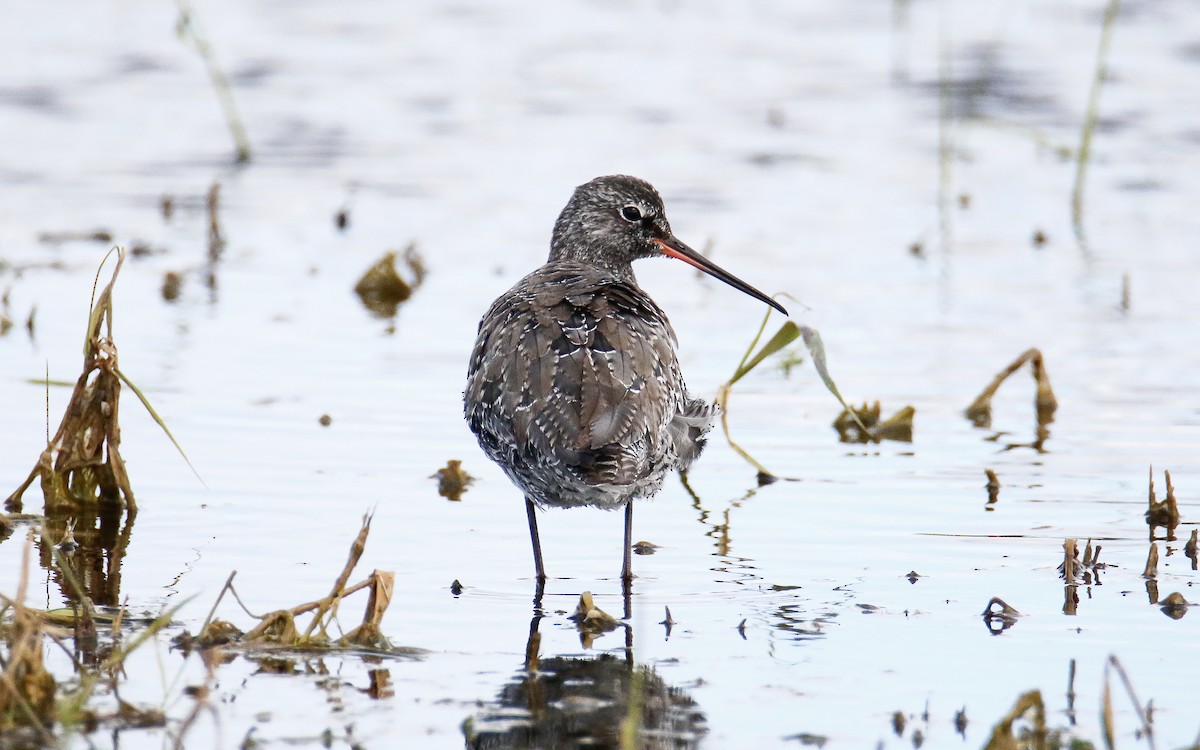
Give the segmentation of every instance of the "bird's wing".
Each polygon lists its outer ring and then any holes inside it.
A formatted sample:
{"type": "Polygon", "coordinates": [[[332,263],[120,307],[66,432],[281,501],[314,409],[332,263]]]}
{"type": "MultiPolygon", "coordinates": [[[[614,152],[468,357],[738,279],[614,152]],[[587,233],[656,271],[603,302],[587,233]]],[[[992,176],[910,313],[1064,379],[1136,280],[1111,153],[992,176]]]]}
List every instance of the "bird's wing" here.
{"type": "Polygon", "coordinates": [[[496,438],[541,457],[573,468],[591,484],[632,484],[645,478],[681,401],[682,387],[675,349],[675,336],[663,313],[640,289],[617,281],[589,282],[585,275],[563,274],[552,283],[520,284],[497,301],[484,319],[471,364],[468,388],[468,416],[470,420],[472,392],[496,438]]]}

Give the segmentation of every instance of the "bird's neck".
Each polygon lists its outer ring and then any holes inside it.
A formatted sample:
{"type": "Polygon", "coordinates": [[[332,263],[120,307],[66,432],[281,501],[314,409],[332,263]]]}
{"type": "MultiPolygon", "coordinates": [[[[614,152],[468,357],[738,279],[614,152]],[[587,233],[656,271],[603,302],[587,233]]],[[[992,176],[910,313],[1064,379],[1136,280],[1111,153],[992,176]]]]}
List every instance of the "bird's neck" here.
{"type": "Polygon", "coordinates": [[[551,249],[548,259],[548,264],[561,263],[571,263],[583,265],[591,268],[616,281],[637,286],[636,278],[631,265],[628,261],[614,261],[608,258],[605,253],[592,251],[586,246],[573,246],[569,249],[557,243],[552,243],[551,249]]]}

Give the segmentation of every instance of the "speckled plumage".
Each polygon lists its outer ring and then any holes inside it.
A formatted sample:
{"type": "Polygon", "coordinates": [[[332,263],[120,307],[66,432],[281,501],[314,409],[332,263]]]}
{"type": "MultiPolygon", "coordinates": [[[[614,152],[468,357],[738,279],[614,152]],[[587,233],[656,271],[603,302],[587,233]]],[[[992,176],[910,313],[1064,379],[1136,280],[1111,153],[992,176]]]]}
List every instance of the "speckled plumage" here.
{"type": "MultiPolygon", "coordinates": [[[[777,307],[761,293],[708,262],[672,236],[658,192],[646,181],[621,175],[598,178],[577,188],[555,224],[549,260],[498,298],[482,318],[470,362],[464,400],[465,418],[487,455],[500,466],[530,502],[540,506],[626,508],[626,558],[622,576],[629,579],[630,500],[656,494],[670,470],[686,470],[699,453],[712,422],[713,408],[687,391],[678,363],[675,334],[662,310],[637,285],[630,263],[639,258],[667,255],[679,258],[777,307]]],[[[539,579],[544,577],[532,504],[527,508],[539,579]]]]}
{"type": "Polygon", "coordinates": [[[468,422],[488,456],[499,464],[526,496],[541,506],[593,506],[616,509],[632,498],[654,495],[671,469],[686,469],[703,445],[702,435],[711,427],[712,408],[688,395],[677,360],[675,335],[663,312],[640,288],[589,263],[558,259],[536,270],[499,298],[483,318],[469,370],[465,409],[468,422]]]}

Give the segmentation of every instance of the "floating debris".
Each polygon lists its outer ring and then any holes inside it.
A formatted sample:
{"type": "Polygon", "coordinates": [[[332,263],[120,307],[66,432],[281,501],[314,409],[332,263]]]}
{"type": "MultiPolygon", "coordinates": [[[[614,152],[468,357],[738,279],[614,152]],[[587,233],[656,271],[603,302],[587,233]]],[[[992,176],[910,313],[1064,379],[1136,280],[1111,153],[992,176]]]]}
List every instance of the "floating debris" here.
{"type": "Polygon", "coordinates": [[[9,294],[10,290],[6,290],[4,294],[0,299],[0,336],[5,336],[14,325],[9,313],[9,294]]]}
{"type": "Polygon", "coordinates": [[[226,242],[222,234],[219,219],[220,191],[221,185],[216,180],[209,188],[206,199],[206,206],[208,222],[208,255],[210,262],[214,263],[219,259],[226,242]]]}
{"type": "MultiPolygon", "coordinates": [[[[993,469],[985,469],[985,474],[988,480],[985,486],[988,493],[988,505],[993,505],[998,502],[999,491],[1001,486],[997,475],[993,469]]],[[[987,509],[992,511],[992,508],[987,509]]]]}
{"type": "Polygon", "coordinates": [[[569,618],[574,620],[580,629],[598,633],[611,631],[620,625],[619,621],[595,605],[593,595],[586,591],[581,594],[575,613],[569,618]]]}
{"type": "Polygon", "coordinates": [[[1048,238],[1044,231],[1040,229],[1036,229],[1031,237],[1031,241],[1034,247],[1040,248],[1047,244],[1048,238]]]}
{"type": "Polygon", "coordinates": [[[613,630],[622,625],[621,622],[595,605],[592,593],[586,591],[581,594],[575,612],[568,618],[575,622],[580,635],[581,644],[585,649],[590,648],[596,637],[613,630]]]}
{"type": "Polygon", "coordinates": [[[445,467],[438,469],[430,478],[438,479],[438,494],[454,502],[460,502],[468,486],[476,480],[463,469],[461,460],[450,459],[445,467]]]}
{"type": "Polygon", "coordinates": [[[1191,566],[1192,570],[1198,570],[1198,534],[1200,530],[1193,529],[1189,540],[1185,545],[1185,556],[1191,560],[1191,566]]]}
{"type": "Polygon", "coordinates": [[[800,733],[784,737],[785,740],[797,741],[800,745],[813,747],[822,748],[827,744],[828,740],[827,736],[808,733],[800,733]]]}
{"type": "Polygon", "coordinates": [[[38,241],[45,244],[61,244],[69,242],[82,242],[111,243],[113,239],[113,235],[110,231],[102,229],[88,231],[48,231],[39,233],[38,241]]]}
{"type": "Polygon", "coordinates": [[[1039,444],[1033,447],[1038,448],[1046,436],[1042,434],[1046,425],[1052,422],[1057,408],[1057,401],[1050,384],[1042,353],[1036,348],[1030,348],[1024,352],[998,374],[964,412],[976,427],[989,427],[991,423],[991,404],[993,396],[1006,379],[1027,362],[1031,364],[1032,374],[1036,383],[1036,394],[1035,403],[1039,436],[1039,444]]]}
{"type": "Polygon", "coordinates": [[[1173,592],[1164,599],[1161,604],[1160,609],[1170,618],[1176,620],[1180,619],[1186,614],[1190,604],[1180,592],[1173,592]]]}
{"type": "Polygon", "coordinates": [[[332,417],[328,414],[322,414],[318,419],[319,425],[323,427],[327,427],[331,426],[332,422],[332,417]]]}
{"type": "Polygon", "coordinates": [[[140,240],[135,240],[131,243],[128,251],[131,257],[136,258],[149,257],[147,256],[165,253],[166,251],[162,249],[155,249],[147,242],[140,240]]]}
{"type": "Polygon", "coordinates": [[[839,440],[844,443],[876,443],[886,440],[902,442],[912,442],[914,407],[910,405],[902,408],[891,417],[881,422],[881,406],[878,400],[869,406],[865,401],[859,409],[847,406],[831,425],[839,434],[839,440]]]}
{"type": "Polygon", "coordinates": [[[632,551],[639,555],[652,555],[661,547],[645,540],[636,542],[632,546],[632,551]]]}
{"type": "Polygon", "coordinates": [[[955,713],[953,721],[956,732],[965,739],[965,732],[968,725],[968,720],[966,715],[965,706],[955,713]]]}
{"type": "Polygon", "coordinates": [[[176,301],[180,295],[182,284],[182,275],[174,271],[167,271],[164,276],[160,292],[162,297],[165,301],[172,302],[176,301]]]}
{"type": "Polygon", "coordinates": [[[401,277],[396,268],[397,253],[391,250],[365,272],[353,289],[366,308],[377,317],[386,319],[395,317],[400,304],[409,299],[413,293],[423,282],[426,272],[423,261],[417,252],[415,243],[410,243],[404,252],[404,260],[412,275],[412,282],[407,281],[401,277]]]}
{"type": "Polygon", "coordinates": [[[985,623],[993,634],[998,634],[1015,624],[1021,613],[998,597],[993,597],[989,601],[982,614],[985,623]]]}
{"type": "Polygon", "coordinates": [[[665,606],[665,616],[664,620],[657,623],[664,625],[666,638],[669,638],[672,629],[675,624],[669,608],[665,606]]]}
{"type": "Polygon", "coordinates": [[[793,369],[801,365],[806,361],[804,356],[799,351],[783,350],[781,359],[776,365],[783,374],[785,378],[790,378],[793,369]]]}
{"type": "Polygon", "coordinates": [[[907,716],[901,711],[895,711],[891,718],[892,730],[897,737],[901,737],[905,730],[907,723],[907,716]]]}

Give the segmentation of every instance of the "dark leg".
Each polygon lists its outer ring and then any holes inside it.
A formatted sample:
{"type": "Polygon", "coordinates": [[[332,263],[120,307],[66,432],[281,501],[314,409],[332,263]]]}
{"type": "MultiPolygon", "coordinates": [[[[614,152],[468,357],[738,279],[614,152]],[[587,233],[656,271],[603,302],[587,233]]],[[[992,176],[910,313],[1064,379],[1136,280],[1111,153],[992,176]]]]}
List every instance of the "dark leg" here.
{"type": "Polygon", "coordinates": [[[633,504],[631,500],[626,503],[625,514],[624,539],[624,551],[622,573],[622,577],[623,581],[628,582],[632,580],[631,559],[632,533],[632,512],[633,504]]]}
{"type": "Polygon", "coordinates": [[[539,590],[544,583],[546,578],[543,563],[539,536],[536,519],[536,508],[534,503],[530,499],[526,498],[526,505],[528,522],[533,550],[536,574],[539,590]]]}
{"type": "Polygon", "coordinates": [[[629,500],[626,505],[625,512],[624,547],[622,574],[622,589],[624,604],[624,615],[627,620],[631,615],[632,576],[631,563],[632,531],[632,515],[633,501],[629,500]]]}

